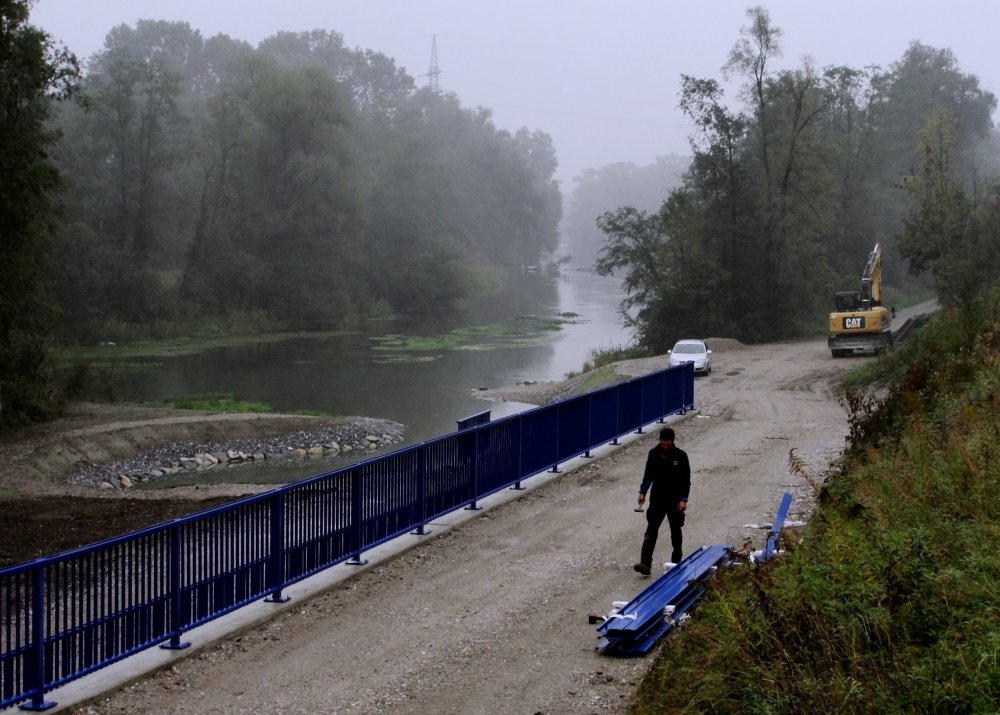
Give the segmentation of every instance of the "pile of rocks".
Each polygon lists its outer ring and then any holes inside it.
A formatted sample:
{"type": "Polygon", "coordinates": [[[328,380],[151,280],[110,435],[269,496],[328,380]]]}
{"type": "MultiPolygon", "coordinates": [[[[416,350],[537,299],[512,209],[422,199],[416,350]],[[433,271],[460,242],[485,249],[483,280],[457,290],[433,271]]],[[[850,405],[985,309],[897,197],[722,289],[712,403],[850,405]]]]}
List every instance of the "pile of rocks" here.
{"type": "Polygon", "coordinates": [[[105,488],[129,488],[143,481],[160,479],[181,473],[235,465],[260,463],[270,460],[333,457],[358,451],[371,452],[402,442],[404,438],[404,425],[385,419],[361,417],[309,431],[297,431],[265,438],[241,439],[225,443],[173,443],[146,450],[126,458],[92,466],[73,475],[69,480],[76,484],[105,488]]]}

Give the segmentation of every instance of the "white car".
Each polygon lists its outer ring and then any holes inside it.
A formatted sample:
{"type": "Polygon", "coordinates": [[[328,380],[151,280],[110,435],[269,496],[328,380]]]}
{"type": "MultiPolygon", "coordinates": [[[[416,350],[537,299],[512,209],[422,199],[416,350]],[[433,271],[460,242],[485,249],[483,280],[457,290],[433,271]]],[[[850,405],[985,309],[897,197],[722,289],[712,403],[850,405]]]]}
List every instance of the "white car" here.
{"type": "Polygon", "coordinates": [[[712,352],[703,340],[693,339],[684,339],[676,342],[672,350],[668,351],[669,359],[669,366],[673,367],[688,362],[694,362],[694,373],[711,373],[711,358],[712,352]]]}

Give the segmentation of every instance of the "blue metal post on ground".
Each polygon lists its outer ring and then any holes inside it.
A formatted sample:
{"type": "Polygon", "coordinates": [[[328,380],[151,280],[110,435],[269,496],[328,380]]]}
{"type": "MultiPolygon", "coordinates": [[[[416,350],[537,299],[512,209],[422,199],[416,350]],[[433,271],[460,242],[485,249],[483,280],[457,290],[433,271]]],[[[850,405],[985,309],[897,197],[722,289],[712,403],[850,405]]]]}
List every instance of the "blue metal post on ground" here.
{"type": "Polygon", "coordinates": [[[465,508],[467,510],[481,510],[481,507],[477,506],[478,484],[478,472],[479,438],[480,432],[478,429],[475,434],[475,443],[471,460],[470,481],[470,490],[473,497],[471,501],[465,508]]]}
{"type": "Polygon", "coordinates": [[[363,541],[362,524],[362,483],[360,469],[354,469],[351,474],[351,500],[353,545],[357,548],[350,559],[345,562],[350,565],[364,565],[368,563],[367,559],[361,559],[363,541]]]}
{"type": "Polygon", "coordinates": [[[559,446],[560,424],[560,411],[557,405],[555,412],[555,461],[550,470],[547,470],[551,473],[560,473],[560,470],[558,469],[560,449],[559,446]]]}
{"type": "Polygon", "coordinates": [[[290,597],[281,595],[284,584],[284,517],[283,498],[284,492],[278,492],[270,498],[269,503],[270,540],[269,538],[270,550],[267,569],[267,583],[272,592],[264,600],[268,602],[279,603],[287,602],[290,597]]]}
{"type": "MultiPolygon", "coordinates": [[[[523,475],[523,438],[522,431],[519,426],[517,433],[517,475],[523,475]]],[[[511,490],[520,491],[527,489],[521,485],[521,481],[519,478],[510,488],[511,490]]]]}
{"type": "Polygon", "coordinates": [[[639,397],[639,425],[636,431],[636,434],[643,434],[642,420],[644,414],[645,390],[640,390],[639,397]]]}
{"type": "Polygon", "coordinates": [[[763,552],[763,560],[767,560],[775,554],[776,546],[776,541],[780,534],[785,519],[792,500],[792,495],[786,491],[781,502],[771,529],[763,552]]]}
{"type": "Polygon", "coordinates": [[[612,445],[616,446],[620,444],[617,435],[621,433],[621,413],[620,415],[621,407],[620,402],[621,390],[619,386],[615,390],[615,400],[616,422],[615,428],[617,433],[610,443],[612,445]]]}
{"type": "Polygon", "coordinates": [[[44,700],[46,678],[45,673],[45,572],[44,559],[39,559],[32,575],[32,589],[31,646],[26,671],[28,690],[31,694],[31,701],[21,706],[23,710],[42,711],[54,707],[57,703],[44,700]]]}
{"type": "Polygon", "coordinates": [[[426,521],[426,447],[421,449],[417,453],[417,499],[420,521],[416,529],[409,533],[416,535],[426,535],[430,533],[425,527],[426,521]]]}
{"type": "Polygon", "coordinates": [[[658,424],[662,424],[665,423],[667,406],[667,388],[668,384],[666,379],[664,379],[662,388],[661,393],[661,410],[663,413],[657,421],[658,424]]]}
{"type": "Polygon", "coordinates": [[[182,586],[182,554],[181,523],[184,519],[176,519],[171,529],[170,564],[171,625],[171,636],[168,642],[159,647],[171,650],[181,650],[189,647],[190,643],[181,641],[181,636],[183,632],[182,586]]]}

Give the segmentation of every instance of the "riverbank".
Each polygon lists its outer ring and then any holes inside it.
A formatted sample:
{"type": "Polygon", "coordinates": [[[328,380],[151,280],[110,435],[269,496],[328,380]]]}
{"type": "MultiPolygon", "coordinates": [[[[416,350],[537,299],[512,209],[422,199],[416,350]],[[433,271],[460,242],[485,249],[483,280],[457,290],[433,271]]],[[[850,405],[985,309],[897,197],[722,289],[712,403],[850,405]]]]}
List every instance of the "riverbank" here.
{"type": "Polygon", "coordinates": [[[221,413],[132,404],[75,403],[57,420],[4,434],[0,440],[0,497],[79,493],[123,474],[141,475],[157,468],[176,464],[192,454],[229,452],[274,456],[323,445],[336,450],[367,449],[369,444],[384,446],[403,440],[404,426],[388,420],[365,417],[323,417],[265,413],[221,413]]]}
{"type": "Polygon", "coordinates": [[[153,490],[128,488],[162,468],[180,464],[190,455],[232,452],[277,457],[318,446],[359,449],[403,440],[403,426],[391,421],[362,417],[328,418],[279,414],[190,412],[155,406],[81,403],[71,405],[61,419],[3,434],[0,443],[0,567],[50,555],[210,508],[253,493],[273,489],[274,485],[228,483],[200,484],[153,490]]]}

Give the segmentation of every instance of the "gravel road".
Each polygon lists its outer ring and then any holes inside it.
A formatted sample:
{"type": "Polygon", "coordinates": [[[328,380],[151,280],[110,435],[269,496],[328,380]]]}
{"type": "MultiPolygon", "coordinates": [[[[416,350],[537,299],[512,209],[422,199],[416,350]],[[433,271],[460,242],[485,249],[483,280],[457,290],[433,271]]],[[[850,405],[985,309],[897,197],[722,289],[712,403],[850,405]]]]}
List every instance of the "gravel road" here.
{"type": "MultiPolygon", "coordinates": [[[[137,713],[490,713],[619,713],[653,658],[620,659],[595,653],[596,633],[586,614],[608,612],[613,600],[629,600],[649,583],[634,572],[645,518],[633,511],[646,451],[656,443],[653,429],[630,444],[479,516],[385,563],[372,565],[348,581],[299,605],[261,627],[207,648],[165,670],[73,712],[102,714],[137,713]]],[[[745,347],[723,340],[715,350],[712,374],[695,380],[696,411],[675,422],[678,446],[688,451],[694,473],[685,534],[686,553],[702,544],[763,542],[769,524],[785,490],[796,496],[788,519],[808,519],[812,488],[787,471],[788,451],[794,448],[814,475],[821,474],[842,450],[848,425],[834,390],[838,377],[868,358],[832,359],[824,340],[745,347]]],[[[665,526],[653,561],[666,559],[665,526]]]]}

